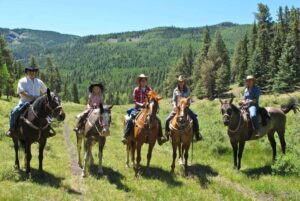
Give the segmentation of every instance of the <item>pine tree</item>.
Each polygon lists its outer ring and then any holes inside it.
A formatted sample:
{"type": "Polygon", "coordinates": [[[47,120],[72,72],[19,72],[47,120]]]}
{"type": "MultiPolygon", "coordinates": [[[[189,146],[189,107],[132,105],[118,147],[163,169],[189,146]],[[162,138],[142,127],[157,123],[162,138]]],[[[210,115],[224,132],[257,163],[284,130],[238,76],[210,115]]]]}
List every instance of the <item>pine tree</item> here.
{"type": "Polygon", "coordinates": [[[254,62],[254,58],[252,58],[251,68],[252,68],[251,72],[258,68],[262,68],[257,72],[255,72],[256,76],[258,82],[261,87],[265,87],[266,86],[269,79],[267,72],[268,72],[268,64],[270,57],[270,50],[272,35],[271,29],[272,25],[272,19],[270,15],[268,6],[260,3],[258,5],[258,11],[259,11],[256,15],[256,19],[258,23],[257,34],[257,42],[255,52],[254,50],[252,57],[260,57],[262,59],[255,61],[254,62]]]}
{"type": "Polygon", "coordinates": [[[251,36],[249,44],[249,50],[250,56],[249,54],[250,58],[253,54],[256,48],[257,38],[257,26],[255,21],[253,24],[251,36]]]}
{"type": "Polygon", "coordinates": [[[203,40],[202,38],[203,44],[200,50],[200,51],[195,60],[195,61],[192,79],[193,81],[192,89],[193,87],[193,92],[196,96],[200,98],[204,96],[203,87],[202,83],[200,82],[201,78],[201,66],[205,59],[207,59],[207,55],[211,44],[211,40],[208,26],[207,25],[204,29],[203,34],[203,40]]]}
{"type": "Polygon", "coordinates": [[[79,99],[78,90],[76,83],[73,83],[72,90],[73,102],[76,103],[80,103],[79,99]]]}
{"type": "Polygon", "coordinates": [[[248,68],[249,59],[248,46],[249,41],[248,40],[247,33],[242,40],[237,43],[233,56],[232,63],[232,69],[231,74],[232,72],[233,81],[235,81],[241,86],[243,85],[246,74],[246,72],[248,68]]]}
{"type": "Polygon", "coordinates": [[[296,48],[294,44],[293,43],[293,38],[290,33],[287,37],[287,40],[284,46],[284,47],[282,55],[279,60],[279,70],[274,80],[273,90],[277,92],[280,92],[293,91],[295,86],[297,69],[299,65],[296,60],[296,48]]]}
{"type": "Polygon", "coordinates": [[[7,87],[10,87],[8,86],[10,81],[10,76],[8,71],[7,66],[6,64],[2,64],[0,67],[0,98],[2,95],[3,90],[7,91],[7,87]]]}

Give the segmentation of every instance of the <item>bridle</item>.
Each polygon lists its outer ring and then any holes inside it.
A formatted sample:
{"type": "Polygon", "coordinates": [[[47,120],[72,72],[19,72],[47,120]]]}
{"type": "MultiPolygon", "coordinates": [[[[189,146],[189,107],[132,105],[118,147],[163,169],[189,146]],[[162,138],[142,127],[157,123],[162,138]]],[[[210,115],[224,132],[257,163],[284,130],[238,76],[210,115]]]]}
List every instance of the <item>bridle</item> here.
{"type": "Polygon", "coordinates": [[[46,101],[45,107],[50,110],[51,114],[52,117],[54,113],[55,114],[57,111],[62,109],[62,106],[60,105],[56,106],[58,107],[53,108],[51,107],[49,101],[46,101]]]}
{"type": "Polygon", "coordinates": [[[231,128],[230,130],[230,126],[232,115],[230,115],[227,113],[223,114],[223,119],[226,117],[228,117],[230,121],[229,125],[228,126],[228,131],[233,132],[231,133],[235,133],[240,129],[241,125],[242,117],[242,112],[240,112],[239,115],[239,120],[237,128],[232,130],[231,128]]]}

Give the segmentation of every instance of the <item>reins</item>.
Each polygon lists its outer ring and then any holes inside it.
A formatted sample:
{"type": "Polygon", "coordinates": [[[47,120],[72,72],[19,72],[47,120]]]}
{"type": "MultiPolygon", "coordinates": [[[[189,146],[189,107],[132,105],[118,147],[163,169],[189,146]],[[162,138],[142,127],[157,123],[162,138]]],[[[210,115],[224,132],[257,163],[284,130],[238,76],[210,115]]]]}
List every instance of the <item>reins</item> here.
{"type": "MultiPolygon", "coordinates": [[[[229,128],[231,127],[229,126],[228,125],[228,130],[233,133],[235,133],[240,129],[242,118],[242,112],[238,113],[241,114],[239,116],[239,120],[237,128],[233,130],[229,128]]],[[[222,116],[225,117],[226,116],[231,118],[227,113],[222,116]]]]}

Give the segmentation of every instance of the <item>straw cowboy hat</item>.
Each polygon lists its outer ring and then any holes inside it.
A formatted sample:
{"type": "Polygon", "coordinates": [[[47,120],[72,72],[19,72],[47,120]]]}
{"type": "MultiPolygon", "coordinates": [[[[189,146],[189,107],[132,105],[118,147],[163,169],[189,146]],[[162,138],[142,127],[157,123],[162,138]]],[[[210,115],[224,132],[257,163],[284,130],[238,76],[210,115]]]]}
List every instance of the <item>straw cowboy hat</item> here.
{"type": "Polygon", "coordinates": [[[180,75],[177,80],[177,81],[181,82],[186,81],[185,77],[182,75],[180,75]]]}
{"type": "Polygon", "coordinates": [[[34,71],[38,71],[40,69],[38,67],[30,66],[29,67],[25,67],[25,72],[26,74],[28,70],[34,71]]]}
{"type": "Polygon", "coordinates": [[[147,81],[148,78],[149,77],[144,74],[140,74],[138,77],[138,81],[140,81],[142,79],[146,79],[147,81]]]}
{"type": "Polygon", "coordinates": [[[101,92],[103,92],[104,88],[103,84],[99,83],[97,84],[91,84],[89,87],[89,92],[92,93],[94,87],[97,86],[101,89],[101,92]]]}
{"type": "Polygon", "coordinates": [[[249,80],[255,80],[255,77],[253,75],[249,75],[246,77],[246,81],[249,80]]]}

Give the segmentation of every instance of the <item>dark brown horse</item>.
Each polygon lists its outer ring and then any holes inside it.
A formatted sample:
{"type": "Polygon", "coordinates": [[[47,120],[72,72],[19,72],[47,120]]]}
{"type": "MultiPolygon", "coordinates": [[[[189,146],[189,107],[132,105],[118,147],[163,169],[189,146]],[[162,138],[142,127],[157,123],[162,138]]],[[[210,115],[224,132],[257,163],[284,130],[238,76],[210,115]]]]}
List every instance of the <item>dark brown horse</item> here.
{"type": "Polygon", "coordinates": [[[42,171],[43,169],[43,152],[48,138],[50,134],[50,128],[49,115],[55,118],[59,121],[63,121],[65,118],[65,114],[61,106],[59,98],[47,88],[47,94],[44,95],[35,100],[33,104],[29,106],[27,110],[21,116],[19,121],[17,130],[16,134],[12,136],[14,144],[15,152],[15,167],[19,169],[20,168],[18,156],[18,151],[19,147],[18,142],[19,140],[25,151],[25,163],[26,173],[30,173],[30,161],[32,157],[31,152],[31,144],[35,142],[39,142],[39,170],[42,171]]]}
{"type": "Polygon", "coordinates": [[[93,162],[92,150],[92,146],[98,142],[99,147],[99,151],[98,158],[99,156],[98,174],[102,176],[103,172],[102,165],[103,151],[106,141],[106,137],[110,135],[110,129],[109,131],[111,120],[111,110],[113,106],[105,106],[100,109],[93,109],[87,118],[84,129],[80,130],[80,132],[76,132],[77,140],[78,162],[79,165],[82,169],[82,177],[87,176],[88,165],[93,162]],[[82,141],[84,144],[84,163],[82,166],[81,155],[81,151],[82,141]]]}
{"type": "Polygon", "coordinates": [[[159,129],[157,116],[156,116],[159,106],[158,102],[162,99],[155,91],[151,91],[147,93],[149,102],[145,108],[139,113],[135,120],[135,124],[133,132],[129,138],[129,142],[127,145],[127,164],[128,166],[130,151],[131,153],[132,164],[135,165],[135,176],[138,176],[140,166],[141,156],[141,149],[144,142],[149,144],[147,156],[147,169],[149,169],[151,157],[152,157],[152,152],[158,137],[159,129]],[[135,151],[137,152],[136,165],[135,164],[135,151]]]}
{"type": "Polygon", "coordinates": [[[177,111],[175,116],[170,123],[170,134],[173,151],[173,159],[171,167],[171,172],[174,172],[175,164],[175,162],[177,155],[176,151],[179,150],[179,155],[180,165],[184,164],[185,174],[186,176],[188,172],[187,170],[188,164],[188,154],[193,135],[193,122],[191,118],[190,118],[188,114],[189,102],[189,98],[182,97],[178,99],[177,111]],[[183,155],[184,157],[184,162],[183,159],[183,155]]]}
{"type": "Polygon", "coordinates": [[[244,148],[246,141],[251,140],[256,140],[267,135],[273,151],[273,160],[277,159],[276,158],[276,144],[274,136],[275,132],[278,134],[280,141],[283,154],[285,154],[286,146],[285,137],[286,115],[290,110],[299,111],[298,104],[294,103],[290,103],[285,107],[280,108],[268,107],[266,109],[268,112],[270,117],[267,121],[267,124],[265,125],[260,124],[259,132],[261,136],[257,137],[249,132],[249,129],[253,129],[248,126],[248,120],[245,116],[243,111],[232,103],[233,99],[232,97],[230,101],[226,100],[224,101],[220,100],[221,104],[221,111],[223,118],[224,125],[228,127],[228,134],[233,151],[234,167],[239,170],[241,167],[241,161],[244,148]]]}

